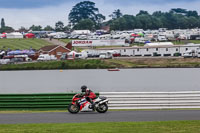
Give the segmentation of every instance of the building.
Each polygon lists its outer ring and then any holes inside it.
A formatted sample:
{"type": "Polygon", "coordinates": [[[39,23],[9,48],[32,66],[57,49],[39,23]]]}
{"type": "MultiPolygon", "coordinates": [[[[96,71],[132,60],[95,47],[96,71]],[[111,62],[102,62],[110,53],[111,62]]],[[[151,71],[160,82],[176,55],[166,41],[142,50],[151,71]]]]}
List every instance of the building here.
{"type": "Polygon", "coordinates": [[[71,52],[71,50],[65,47],[58,45],[48,45],[50,46],[45,46],[41,48],[38,52],[40,54],[45,54],[54,55],[58,58],[56,59],[60,59],[60,57],[61,57],[63,53],[67,53],[71,52]]]}
{"type": "Polygon", "coordinates": [[[183,56],[183,54],[190,50],[194,50],[196,51],[200,49],[200,44],[189,44],[185,45],[181,45],[165,46],[144,46],[140,47],[136,46],[132,47],[127,47],[109,48],[103,48],[97,50],[99,51],[105,51],[114,50],[118,52],[122,56],[178,56],[183,56]]]}

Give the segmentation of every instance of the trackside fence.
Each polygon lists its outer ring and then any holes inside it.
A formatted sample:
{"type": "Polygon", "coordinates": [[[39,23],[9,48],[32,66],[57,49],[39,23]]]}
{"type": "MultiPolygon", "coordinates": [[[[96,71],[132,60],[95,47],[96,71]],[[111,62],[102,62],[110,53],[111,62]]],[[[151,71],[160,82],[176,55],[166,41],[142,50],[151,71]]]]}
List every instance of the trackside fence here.
{"type": "MultiPolygon", "coordinates": [[[[0,94],[0,109],[37,109],[66,109],[69,104],[71,103],[72,99],[72,97],[76,94],[74,93],[61,93],[59,94],[0,94]]],[[[99,95],[98,92],[97,95],[99,95]]]]}
{"type": "MultiPolygon", "coordinates": [[[[109,109],[176,109],[180,108],[184,109],[191,108],[195,109],[196,108],[200,108],[200,91],[185,91],[183,92],[104,92],[96,93],[98,97],[98,95],[107,97],[109,100],[109,109]]],[[[75,94],[76,93],[59,93],[61,94],[55,93],[57,94],[0,94],[0,110],[9,109],[23,109],[66,109],[67,107],[71,102],[72,98],[75,94]]]]}
{"type": "Polygon", "coordinates": [[[100,92],[100,96],[104,96],[108,98],[109,100],[109,109],[177,109],[179,108],[184,109],[191,108],[195,109],[196,108],[200,108],[200,91],[186,91],[184,92],[100,92]]]}

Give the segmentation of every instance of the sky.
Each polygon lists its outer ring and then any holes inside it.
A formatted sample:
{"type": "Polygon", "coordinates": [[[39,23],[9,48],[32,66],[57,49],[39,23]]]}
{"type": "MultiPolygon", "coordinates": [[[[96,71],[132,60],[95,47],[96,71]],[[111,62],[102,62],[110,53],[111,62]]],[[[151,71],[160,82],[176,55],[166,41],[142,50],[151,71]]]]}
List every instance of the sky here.
{"type": "MultiPolygon", "coordinates": [[[[4,18],[6,26],[11,26],[17,30],[22,26],[28,28],[33,25],[40,25],[44,27],[48,25],[55,27],[55,22],[62,21],[66,26],[68,23],[68,15],[70,11],[75,5],[84,0],[0,0],[0,18],[4,18]]],[[[107,17],[116,9],[120,9],[123,14],[136,15],[140,10],[144,10],[150,12],[148,13],[152,13],[155,11],[161,11],[165,12],[170,10],[172,8],[183,8],[189,10],[196,10],[200,15],[200,0],[89,0],[96,3],[96,7],[99,8],[99,12],[106,16],[107,20],[111,18],[107,17]]]]}

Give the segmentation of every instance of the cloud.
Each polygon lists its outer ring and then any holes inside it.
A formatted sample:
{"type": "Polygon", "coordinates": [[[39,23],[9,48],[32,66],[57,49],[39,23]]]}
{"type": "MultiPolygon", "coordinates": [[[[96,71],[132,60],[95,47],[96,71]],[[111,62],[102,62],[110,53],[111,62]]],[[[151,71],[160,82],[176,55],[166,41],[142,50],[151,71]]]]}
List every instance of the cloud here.
{"type": "Polygon", "coordinates": [[[1,4],[0,3],[0,8],[5,8],[14,9],[12,8],[19,9],[35,8],[39,8],[47,6],[57,6],[67,1],[65,0],[0,0],[1,4]],[[1,2],[2,1],[4,2],[1,2]]]}
{"type": "MultiPolygon", "coordinates": [[[[0,17],[5,19],[6,26],[10,26],[15,28],[16,29],[20,28],[22,26],[28,28],[32,25],[40,25],[44,27],[48,25],[55,27],[55,23],[59,21],[63,21],[66,26],[68,22],[68,15],[70,11],[74,5],[81,1],[81,0],[25,0],[16,0],[19,1],[13,0],[3,0],[5,1],[0,4],[0,17]],[[10,1],[12,4],[12,6],[6,6],[7,1],[10,1]],[[31,1],[33,5],[29,4],[30,5],[26,4],[31,1]],[[21,5],[20,4],[21,2],[25,2],[21,5]],[[40,3],[40,5],[37,4],[40,3]],[[43,2],[38,2],[41,1],[43,2]]],[[[117,0],[90,0],[96,3],[96,7],[98,7],[100,12],[101,13],[107,17],[107,21],[109,19],[108,15],[110,15],[114,10],[119,9],[120,9],[123,14],[126,14],[135,15],[141,10],[145,10],[151,13],[155,11],[161,10],[162,11],[168,11],[172,8],[184,8],[190,10],[197,10],[200,14],[200,7],[199,9],[200,1],[198,0],[175,0],[177,1],[171,0],[117,0]]],[[[1,3],[2,0],[0,0],[1,3]]]]}

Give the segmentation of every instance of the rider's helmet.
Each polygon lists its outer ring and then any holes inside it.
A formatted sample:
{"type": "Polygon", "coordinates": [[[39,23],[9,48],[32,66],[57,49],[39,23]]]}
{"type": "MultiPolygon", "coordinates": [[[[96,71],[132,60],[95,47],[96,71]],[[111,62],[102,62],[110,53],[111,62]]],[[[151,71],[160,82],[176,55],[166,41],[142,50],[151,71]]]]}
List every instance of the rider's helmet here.
{"type": "Polygon", "coordinates": [[[82,92],[86,92],[87,88],[87,87],[88,86],[85,85],[81,86],[81,88],[82,92]]]}

